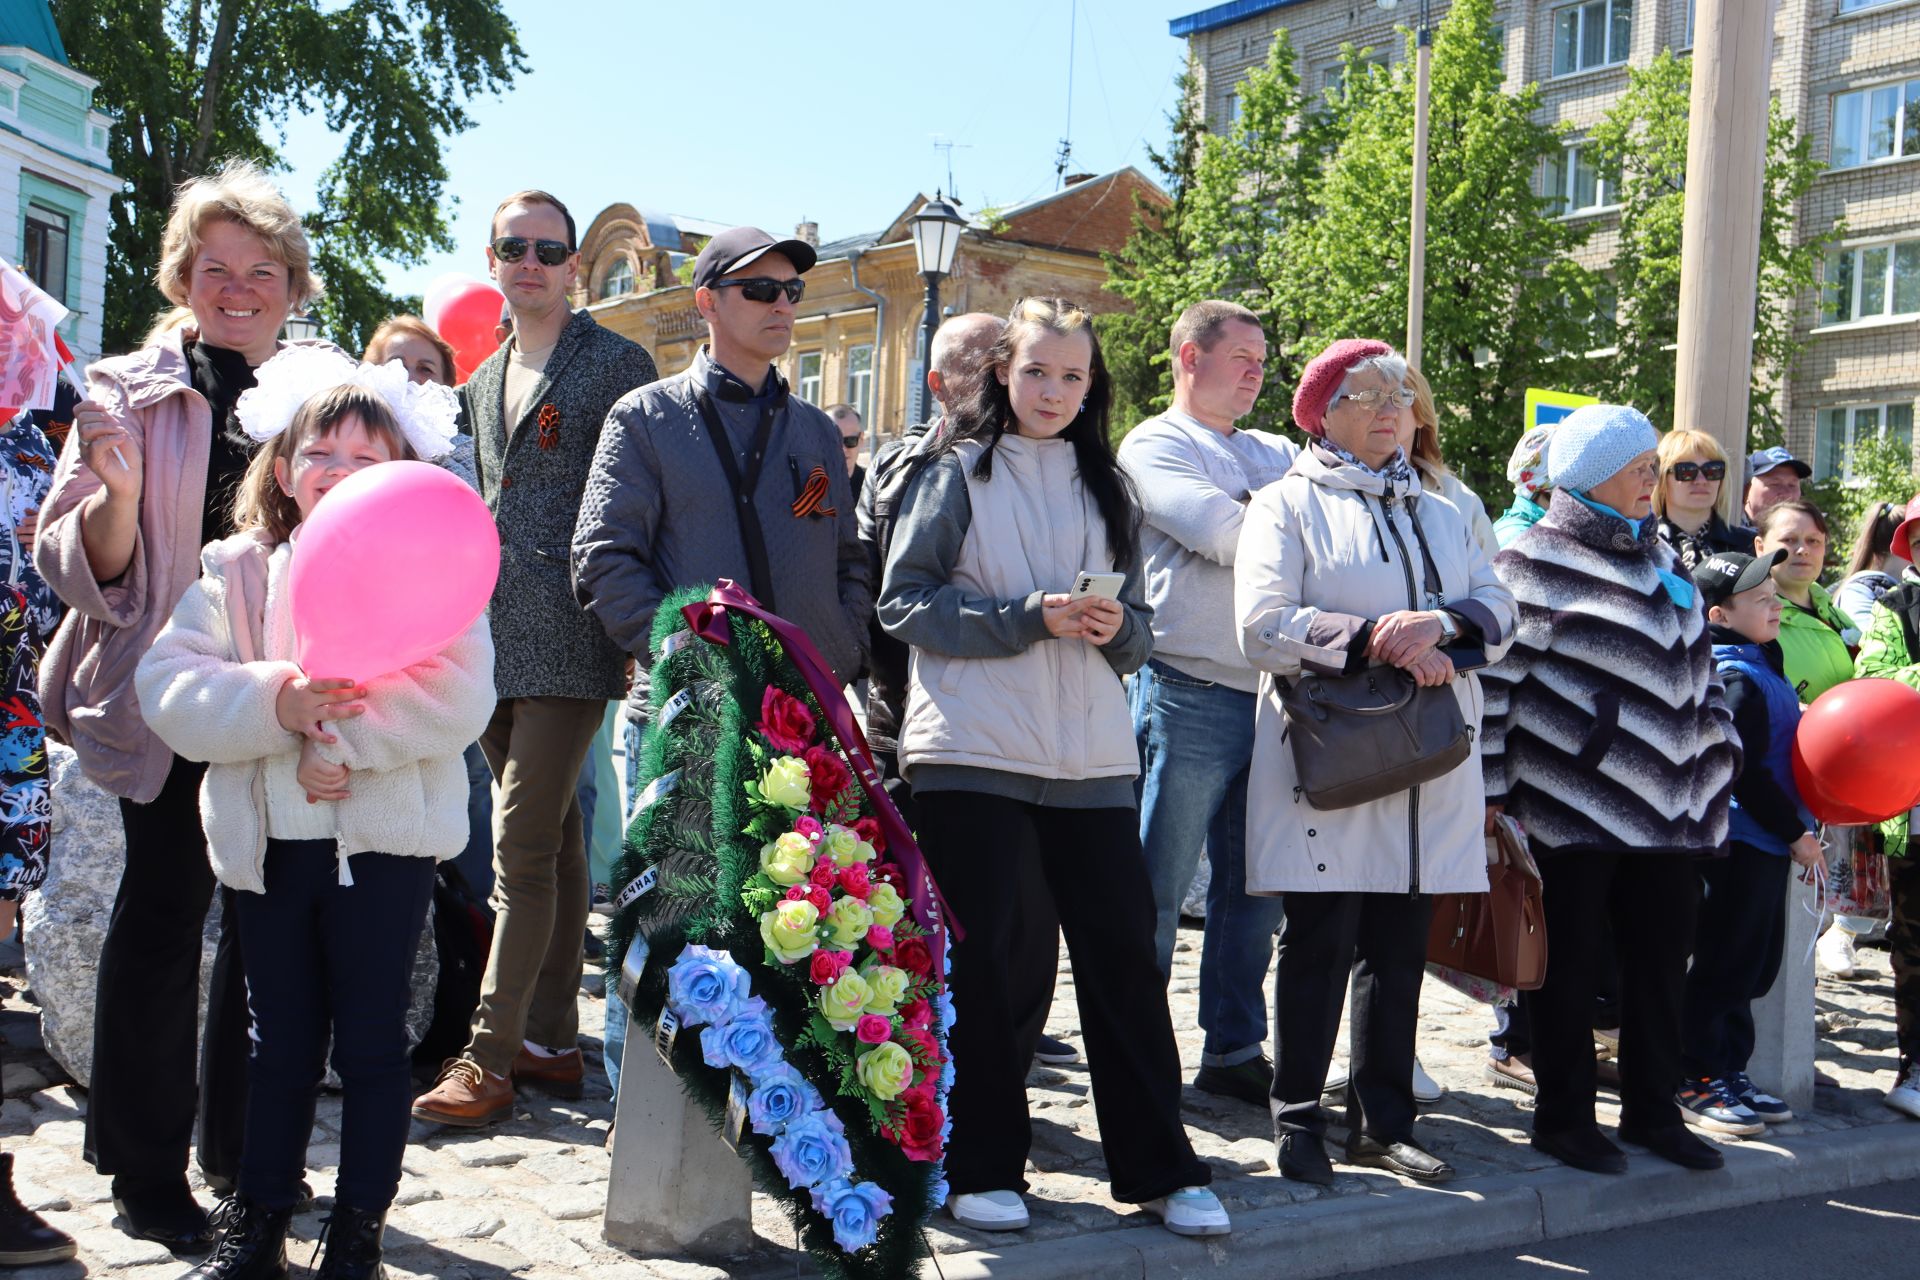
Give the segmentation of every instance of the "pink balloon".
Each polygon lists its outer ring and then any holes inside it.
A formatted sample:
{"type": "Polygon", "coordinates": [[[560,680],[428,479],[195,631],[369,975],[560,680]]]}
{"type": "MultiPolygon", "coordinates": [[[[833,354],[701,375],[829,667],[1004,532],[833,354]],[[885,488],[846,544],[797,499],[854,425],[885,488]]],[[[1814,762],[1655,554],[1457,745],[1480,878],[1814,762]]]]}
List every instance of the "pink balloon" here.
{"type": "Polygon", "coordinates": [[[426,462],[402,461],[371,466],[352,475],[329,491],[297,532],[288,585],[300,666],[312,678],[348,678],[364,681],[409,667],[441,652],[478,618],[490,600],[500,566],[500,543],[493,517],[481,497],[450,472],[426,462]]]}

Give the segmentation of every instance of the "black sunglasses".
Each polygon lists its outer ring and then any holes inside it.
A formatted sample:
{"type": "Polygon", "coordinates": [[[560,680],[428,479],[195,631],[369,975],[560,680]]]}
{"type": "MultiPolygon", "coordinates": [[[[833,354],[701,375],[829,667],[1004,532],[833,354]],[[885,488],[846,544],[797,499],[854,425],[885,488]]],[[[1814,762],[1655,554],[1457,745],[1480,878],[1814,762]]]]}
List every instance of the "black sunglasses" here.
{"type": "Polygon", "coordinates": [[[857,448],[861,443],[861,436],[857,434],[841,436],[841,440],[843,447],[848,449],[857,448]]]}
{"type": "Polygon", "coordinates": [[[1683,483],[1690,483],[1700,478],[1715,481],[1723,480],[1726,474],[1727,464],[1723,461],[1709,461],[1704,463],[1682,462],[1672,464],[1667,468],[1668,476],[1683,483]]]}
{"type": "Polygon", "coordinates": [[[496,258],[504,262],[513,263],[520,261],[532,246],[538,263],[548,266],[558,266],[565,262],[572,252],[568,245],[561,241],[546,239],[531,240],[525,237],[513,236],[502,236],[493,241],[491,246],[496,258]]]}
{"type": "Polygon", "coordinates": [[[766,277],[750,277],[737,279],[725,279],[714,282],[713,288],[738,287],[743,297],[752,302],[765,304],[774,302],[777,296],[783,292],[789,302],[797,304],[803,297],[805,290],[805,282],[799,278],[778,279],[766,277]]]}

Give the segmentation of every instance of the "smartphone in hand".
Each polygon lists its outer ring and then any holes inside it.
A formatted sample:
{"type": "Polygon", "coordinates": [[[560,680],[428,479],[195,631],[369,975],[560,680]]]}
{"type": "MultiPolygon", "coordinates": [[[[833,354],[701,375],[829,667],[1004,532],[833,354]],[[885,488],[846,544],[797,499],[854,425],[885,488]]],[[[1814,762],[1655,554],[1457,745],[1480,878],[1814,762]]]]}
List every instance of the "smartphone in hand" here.
{"type": "Polygon", "coordinates": [[[1124,582],[1124,574],[1116,572],[1098,572],[1084,571],[1076,576],[1070,595],[1072,600],[1094,597],[1116,601],[1124,582]]]}

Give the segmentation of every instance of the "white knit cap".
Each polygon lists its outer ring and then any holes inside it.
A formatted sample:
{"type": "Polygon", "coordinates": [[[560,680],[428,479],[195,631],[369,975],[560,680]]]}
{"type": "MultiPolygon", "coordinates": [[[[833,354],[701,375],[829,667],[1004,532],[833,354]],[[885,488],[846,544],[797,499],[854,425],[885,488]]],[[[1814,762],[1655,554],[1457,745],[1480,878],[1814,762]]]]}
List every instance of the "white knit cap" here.
{"type": "Polygon", "coordinates": [[[1646,416],[1632,407],[1600,404],[1580,407],[1558,423],[1547,444],[1547,469],[1555,487],[1582,494],[1612,478],[1637,457],[1658,447],[1658,433],[1646,416]]]}

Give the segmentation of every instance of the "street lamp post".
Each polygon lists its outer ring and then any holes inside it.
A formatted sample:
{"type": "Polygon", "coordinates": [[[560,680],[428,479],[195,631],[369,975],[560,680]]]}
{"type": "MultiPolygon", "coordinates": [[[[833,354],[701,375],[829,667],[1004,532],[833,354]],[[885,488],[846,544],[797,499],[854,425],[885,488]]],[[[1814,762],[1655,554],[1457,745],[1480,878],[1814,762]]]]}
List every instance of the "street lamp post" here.
{"type": "Polygon", "coordinates": [[[921,374],[913,395],[914,421],[925,422],[929,419],[928,390],[926,379],[934,336],[940,321],[940,283],[952,270],[958,244],[967,222],[954,206],[938,193],[909,220],[918,266],[926,284],[925,305],[918,348],[921,374]]]}
{"type": "Polygon", "coordinates": [[[289,341],[298,341],[317,338],[320,332],[320,323],[308,313],[294,314],[290,313],[283,324],[283,337],[289,341]]]}
{"type": "MultiPolygon", "coordinates": [[[[1420,14],[1416,34],[1416,95],[1411,207],[1411,230],[1409,250],[1409,276],[1405,354],[1410,367],[1420,367],[1424,332],[1424,285],[1425,271],[1427,182],[1432,44],[1432,28],[1429,0],[1420,0],[1420,14]]],[[[1398,0],[1376,0],[1382,10],[1397,8],[1398,0]]]]}

